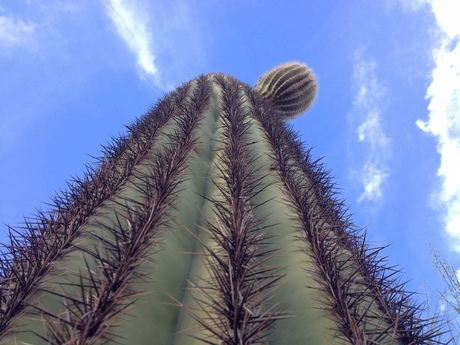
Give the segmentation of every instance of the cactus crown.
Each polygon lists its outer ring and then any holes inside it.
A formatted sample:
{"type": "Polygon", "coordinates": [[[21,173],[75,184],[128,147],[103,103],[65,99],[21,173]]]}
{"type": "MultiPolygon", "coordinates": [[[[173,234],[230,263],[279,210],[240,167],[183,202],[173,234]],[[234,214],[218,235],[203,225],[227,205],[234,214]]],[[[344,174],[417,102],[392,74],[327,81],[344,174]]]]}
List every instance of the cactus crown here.
{"type": "Polygon", "coordinates": [[[311,105],[316,96],[317,88],[316,78],[311,69],[302,63],[296,62],[290,62],[274,68],[262,76],[256,84],[255,89],[265,98],[270,100],[275,108],[276,113],[284,119],[291,119],[305,112],[311,105]]]}

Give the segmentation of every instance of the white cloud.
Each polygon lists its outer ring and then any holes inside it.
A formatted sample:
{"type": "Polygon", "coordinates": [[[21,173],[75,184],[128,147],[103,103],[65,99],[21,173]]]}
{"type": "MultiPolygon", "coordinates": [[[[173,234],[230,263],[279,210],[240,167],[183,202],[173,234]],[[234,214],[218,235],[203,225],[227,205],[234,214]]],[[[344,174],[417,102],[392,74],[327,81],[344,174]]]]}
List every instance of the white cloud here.
{"type": "Polygon", "coordinates": [[[156,85],[164,90],[170,90],[185,80],[192,78],[203,72],[203,68],[206,63],[206,56],[203,41],[203,32],[202,27],[206,21],[199,19],[198,4],[193,0],[172,0],[168,1],[154,0],[106,0],[107,13],[114,23],[118,34],[136,57],[137,63],[142,78],[153,80],[156,85]]]}
{"type": "Polygon", "coordinates": [[[367,200],[372,200],[379,199],[383,196],[382,191],[382,185],[388,176],[388,174],[375,162],[369,160],[365,163],[362,175],[361,180],[364,185],[364,190],[360,197],[359,197],[358,201],[367,200]]]}
{"type": "Polygon", "coordinates": [[[155,62],[155,57],[153,50],[152,34],[148,28],[148,23],[149,19],[147,15],[146,11],[142,11],[139,7],[135,7],[133,1],[114,0],[110,0],[108,6],[108,12],[116,27],[118,33],[122,38],[136,57],[138,66],[140,67],[142,77],[151,78],[160,87],[160,74],[155,62]]]}
{"type": "Polygon", "coordinates": [[[432,0],[428,2],[430,3],[438,24],[448,37],[448,38],[453,39],[459,36],[460,32],[460,23],[459,19],[460,11],[460,3],[456,0],[432,0]]]}
{"type": "Polygon", "coordinates": [[[15,19],[5,16],[0,16],[0,44],[4,49],[14,47],[20,46],[25,47],[30,47],[33,39],[34,33],[34,25],[25,22],[21,20],[15,19]]]}
{"type": "Polygon", "coordinates": [[[374,71],[376,67],[375,61],[367,61],[361,58],[360,54],[356,54],[356,60],[354,68],[354,81],[357,92],[354,102],[354,106],[352,114],[359,123],[356,129],[359,141],[365,145],[365,162],[360,170],[359,179],[363,185],[364,189],[358,200],[359,201],[365,200],[373,201],[383,198],[382,186],[388,176],[388,168],[386,164],[387,157],[389,154],[389,140],[382,129],[381,120],[381,99],[386,90],[377,82],[374,71]]]}
{"type": "Polygon", "coordinates": [[[427,91],[426,97],[430,100],[428,108],[429,113],[427,121],[418,120],[416,124],[422,130],[436,137],[438,141],[437,150],[440,156],[440,165],[437,173],[442,182],[442,187],[438,194],[440,202],[446,207],[445,222],[445,230],[455,241],[455,249],[460,252],[460,22],[458,18],[460,11],[460,2],[456,0],[433,0],[429,2],[437,22],[437,45],[433,51],[433,59],[435,63],[435,67],[432,72],[432,81],[427,91]]]}

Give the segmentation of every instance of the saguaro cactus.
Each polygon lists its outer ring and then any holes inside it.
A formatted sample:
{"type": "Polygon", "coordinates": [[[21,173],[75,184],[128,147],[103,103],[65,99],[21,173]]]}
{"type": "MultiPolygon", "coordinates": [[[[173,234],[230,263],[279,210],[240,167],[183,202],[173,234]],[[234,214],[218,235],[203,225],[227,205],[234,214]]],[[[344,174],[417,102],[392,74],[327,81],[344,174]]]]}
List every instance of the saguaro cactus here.
{"type": "Polygon", "coordinates": [[[329,173],[311,156],[285,121],[308,108],[316,93],[316,80],[311,70],[297,62],[277,67],[261,78],[255,89],[227,75],[209,74],[188,82],[160,100],[156,106],[128,127],[129,133],[108,146],[96,167],[90,168],[84,178],[74,181],[66,192],[54,198],[53,210],[28,221],[24,229],[11,231],[2,262],[0,320],[0,344],[196,344],[428,344],[435,334],[420,317],[421,310],[412,303],[391,268],[384,268],[378,249],[368,249],[363,232],[351,224],[330,180],[329,173]]]}

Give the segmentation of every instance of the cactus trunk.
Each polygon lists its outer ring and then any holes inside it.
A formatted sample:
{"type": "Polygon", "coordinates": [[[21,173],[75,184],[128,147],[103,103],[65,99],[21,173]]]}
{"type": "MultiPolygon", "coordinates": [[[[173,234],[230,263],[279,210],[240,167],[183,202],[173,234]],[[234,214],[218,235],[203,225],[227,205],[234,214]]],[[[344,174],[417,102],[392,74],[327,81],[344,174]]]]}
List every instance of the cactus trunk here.
{"type": "MultiPolygon", "coordinates": [[[[421,311],[411,303],[391,268],[385,268],[376,250],[367,249],[362,232],[349,222],[341,202],[337,200],[329,175],[318,161],[313,160],[296,135],[283,121],[293,114],[276,115],[281,111],[265,92],[271,92],[272,86],[251,87],[225,74],[209,74],[184,84],[159,102],[155,107],[129,127],[129,134],[115,141],[105,152],[97,167],[89,170],[85,177],[71,185],[69,191],[54,199],[55,206],[49,214],[41,214],[20,232],[12,232],[2,265],[0,331],[0,344],[97,344],[101,343],[150,344],[426,344],[434,335],[419,317],[421,311]]],[[[289,99],[283,99],[283,112],[291,111],[289,100],[295,87],[288,83],[289,99]]],[[[301,102],[297,113],[305,110],[312,101],[301,102]]]]}

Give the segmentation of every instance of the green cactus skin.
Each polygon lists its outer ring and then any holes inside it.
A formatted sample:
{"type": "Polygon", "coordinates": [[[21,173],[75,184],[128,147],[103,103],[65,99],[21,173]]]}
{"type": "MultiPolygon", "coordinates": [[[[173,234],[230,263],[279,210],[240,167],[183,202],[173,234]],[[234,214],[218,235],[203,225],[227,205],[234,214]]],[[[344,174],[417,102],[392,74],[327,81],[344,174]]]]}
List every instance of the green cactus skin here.
{"type": "Polygon", "coordinates": [[[275,112],[284,119],[291,119],[305,112],[312,104],[316,96],[317,90],[317,85],[316,78],[311,69],[304,64],[297,62],[290,62],[274,68],[262,76],[257,83],[255,88],[263,97],[272,101],[275,112]]]}
{"type": "Polygon", "coordinates": [[[128,127],[129,134],[108,147],[96,168],[88,170],[86,176],[70,185],[69,191],[54,199],[55,209],[28,222],[22,231],[11,230],[2,265],[0,311],[0,344],[346,344],[429,344],[438,332],[427,327],[431,321],[420,319],[421,310],[412,304],[392,268],[385,268],[376,249],[367,249],[364,233],[350,223],[341,202],[337,200],[329,174],[304,148],[296,135],[277,114],[276,104],[245,84],[223,74],[209,74],[188,82],[165,97],[145,115],[128,127]]]}

